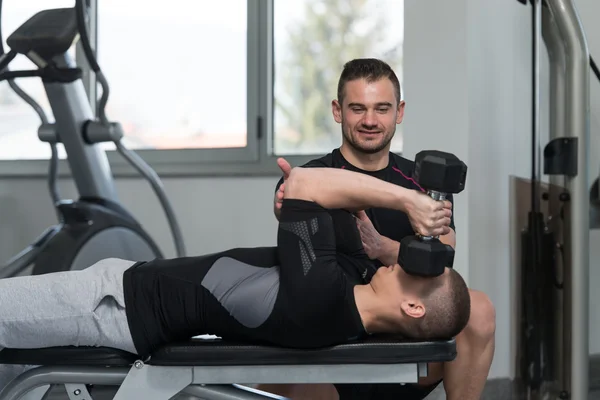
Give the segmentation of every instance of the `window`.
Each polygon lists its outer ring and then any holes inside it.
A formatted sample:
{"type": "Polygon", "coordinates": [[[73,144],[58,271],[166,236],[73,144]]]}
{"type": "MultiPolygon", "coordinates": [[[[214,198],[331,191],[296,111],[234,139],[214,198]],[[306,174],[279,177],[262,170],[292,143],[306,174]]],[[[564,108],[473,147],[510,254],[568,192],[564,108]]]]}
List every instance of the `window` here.
{"type": "MultiPolygon", "coordinates": [[[[33,109],[18,96],[14,92],[5,80],[0,85],[0,159],[48,159],[50,155],[50,147],[45,143],[39,140],[37,134],[41,121],[33,109]]],[[[5,52],[9,50],[6,45],[6,39],[22,24],[38,12],[50,8],[73,7],[74,0],[4,0],[2,4],[2,39],[5,52]]],[[[25,78],[14,81],[41,106],[51,122],[53,122],[53,116],[41,80],[37,78],[25,78]]],[[[9,70],[16,70],[35,69],[36,67],[30,60],[20,54],[9,66],[9,70]]],[[[58,146],[59,156],[64,157],[61,146],[58,146]]],[[[74,57],[75,51],[74,45],[69,53],[74,57]]]]}
{"type": "MultiPolygon", "coordinates": [[[[109,120],[122,123],[126,146],[137,151],[160,174],[248,174],[277,172],[273,156],[285,155],[296,165],[314,156],[327,152],[341,144],[341,130],[331,114],[331,100],[336,97],[337,82],[344,63],[355,57],[377,57],[389,62],[402,82],[403,14],[404,0],[237,0],[205,1],[171,0],[167,3],[156,0],[96,0],[92,17],[96,27],[95,46],[98,61],[110,86],[110,95],[106,110],[109,120]]],[[[49,159],[50,147],[36,138],[40,120],[31,108],[13,93],[6,82],[0,82],[0,160],[49,159]]],[[[4,0],[2,16],[4,40],[18,26],[38,11],[54,7],[74,7],[75,0],[4,0]]],[[[17,81],[46,111],[52,122],[53,117],[40,79],[30,78],[17,81]]],[[[132,172],[122,158],[112,151],[109,158],[116,174],[132,172]]],[[[402,151],[402,125],[398,125],[392,151],[402,151]]],[[[33,68],[33,64],[22,56],[11,65],[11,69],[33,68]]],[[[38,163],[31,170],[46,174],[46,163],[38,163]]],[[[0,173],[10,174],[11,164],[6,166],[0,173]]],[[[79,60],[78,64],[88,73],[86,64],[79,60]]],[[[110,151],[114,146],[106,144],[105,148],[110,151]]],[[[65,156],[59,145],[59,155],[65,156]]]]}
{"type": "MultiPolygon", "coordinates": [[[[404,19],[403,14],[404,0],[274,0],[274,77],[273,148],[276,155],[322,154],[330,151],[341,144],[341,128],[333,119],[331,111],[331,100],[336,98],[337,82],[344,63],[353,58],[364,57],[373,57],[382,59],[390,64],[402,83],[402,52],[404,19]]],[[[402,132],[399,124],[392,145],[392,151],[402,151],[402,132]]]]}
{"type": "Polygon", "coordinates": [[[122,123],[126,137],[126,145],[132,149],[201,149],[242,148],[247,146],[247,63],[247,0],[198,1],[180,0],[159,1],[151,0],[100,0],[98,4],[98,62],[110,86],[110,95],[106,110],[108,119],[122,123]]]}

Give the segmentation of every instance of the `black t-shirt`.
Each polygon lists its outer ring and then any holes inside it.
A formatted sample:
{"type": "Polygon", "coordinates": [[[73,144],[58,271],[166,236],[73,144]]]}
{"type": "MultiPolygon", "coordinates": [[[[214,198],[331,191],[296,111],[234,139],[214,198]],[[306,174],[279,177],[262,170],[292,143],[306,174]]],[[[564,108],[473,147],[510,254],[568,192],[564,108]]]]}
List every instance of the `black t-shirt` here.
{"type": "Polygon", "coordinates": [[[277,236],[277,247],[239,248],[209,255],[138,263],[126,271],[123,279],[127,317],[134,344],[139,354],[145,358],[162,344],[183,341],[200,334],[213,334],[228,340],[249,341],[296,348],[312,348],[344,343],[361,338],[366,334],[354,298],[354,287],[357,282],[349,277],[344,270],[361,270],[361,263],[370,266],[370,261],[359,252],[354,258],[351,253],[361,246],[359,236],[346,233],[348,227],[335,221],[351,221],[353,217],[348,212],[339,210],[331,212],[312,202],[297,200],[284,200],[277,236]],[[340,255],[339,248],[348,252],[340,255]]]}
{"type": "MultiPolygon", "coordinates": [[[[413,178],[414,161],[409,160],[391,152],[389,154],[389,164],[384,168],[377,171],[366,171],[358,168],[353,165],[344,158],[339,149],[334,149],[332,152],[320,158],[309,161],[302,167],[335,168],[345,169],[366,174],[406,188],[421,191],[421,187],[415,182],[413,178]]],[[[380,208],[372,208],[365,211],[379,233],[384,236],[393,240],[399,242],[405,237],[415,234],[407,215],[403,212],[397,210],[380,208]]],[[[452,216],[450,227],[455,231],[454,219],[452,216]]],[[[450,193],[446,198],[453,203],[453,197],[450,193]]],[[[283,182],[282,177],[277,184],[276,191],[283,182]]],[[[374,260],[375,266],[382,266],[378,260],[374,260]]]]}

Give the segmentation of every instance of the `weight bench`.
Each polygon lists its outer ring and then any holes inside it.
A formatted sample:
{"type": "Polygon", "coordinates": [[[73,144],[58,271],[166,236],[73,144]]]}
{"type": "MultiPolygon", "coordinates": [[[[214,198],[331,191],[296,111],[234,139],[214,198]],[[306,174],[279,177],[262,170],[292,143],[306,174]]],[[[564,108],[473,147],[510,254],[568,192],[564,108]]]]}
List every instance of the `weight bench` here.
{"type": "Polygon", "coordinates": [[[455,340],[428,342],[399,341],[395,339],[372,337],[364,341],[314,350],[300,350],[231,342],[215,338],[196,337],[187,342],[170,344],[159,349],[145,362],[133,354],[115,349],[98,347],[63,347],[25,350],[7,349],[0,350],[0,364],[34,365],[38,366],[18,376],[0,392],[0,400],[17,400],[29,393],[27,399],[41,400],[50,387],[63,384],[70,400],[92,400],[93,385],[118,387],[114,400],[168,400],[179,394],[210,400],[238,399],[243,400],[275,398],[274,396],[239,385],[265,383],[413,383],[427,374],[427,363],[450,361],[456,357],[455,340]]]}

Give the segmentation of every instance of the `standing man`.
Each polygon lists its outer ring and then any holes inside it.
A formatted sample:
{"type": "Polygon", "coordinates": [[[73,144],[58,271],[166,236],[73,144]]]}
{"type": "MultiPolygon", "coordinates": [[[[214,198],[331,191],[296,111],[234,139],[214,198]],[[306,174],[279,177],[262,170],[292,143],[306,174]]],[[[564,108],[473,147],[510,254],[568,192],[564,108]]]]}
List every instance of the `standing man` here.
{"type": "MultiPolygon", "coordinates": [[[[341,125],[343,138],[341,147],[321,158],[310,161],[304,167],[320,167],[343,168],[362,173],[414,190],[422,190],[412,178],[413,162],[389,151],[398,124],[403,120],[405,104],[401,99],[399,80],[389,65],[379,59],[355,59],[345,64],[338,83],[337,98],[331,103],[334,120],[341,125]]],[[[354,385],[261,385],[259,389],[296,399],[358,399],[407,399],[411,400],[424,399],[442,380],[448,400],[475,400],[481,397],[493,359],[495,340],[495,308],[486,294],[471,289],[471,315],[467,326],[456,338],[458,356],[454,361],[445,363],[433,363],[429,365],[429,375],[414,385],[382,384],[354,385]]],[[[394,264],[397,260],[401,239],[415,233],[406,214],[394,210],[374,208],[358,213],[356,221],[365,251],[376,267],[394,264]]],[[[278,183],[275,197],[274,212],[278,219],[285,188],[284,177],[278,183]]],[[[450,233],[439,238],[442,242],[455,247],[455,225],[452,217],[450,233]]],[[[369,281],[373,271],[356,271],[348,274],[354,279],[369,281]]]]}

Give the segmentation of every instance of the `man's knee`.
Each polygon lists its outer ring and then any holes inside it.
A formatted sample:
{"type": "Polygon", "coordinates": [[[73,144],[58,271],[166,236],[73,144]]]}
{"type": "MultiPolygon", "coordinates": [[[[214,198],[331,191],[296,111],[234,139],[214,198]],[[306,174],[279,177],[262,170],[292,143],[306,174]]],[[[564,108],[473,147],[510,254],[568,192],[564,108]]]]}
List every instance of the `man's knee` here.
{"type": "Polygon", "coordinates": [[[496,322],[496,313],[494,305],[488,296],[483,292],[475,290],[470,290],[471,300],[471,313],[468,324],[463,332],[470,336],[474,336],[480,339],[490,340],[495,336],[496,322]]]}
{"type": "Polygon", "coordinates": [[[443,363],[437,362],[435,363],[428,363],[427,375],[419,378],[418,383],[419,386],[423,386],[425,387],[437,384],[443,379],[444,374],[444,370],[443,363]]]}

